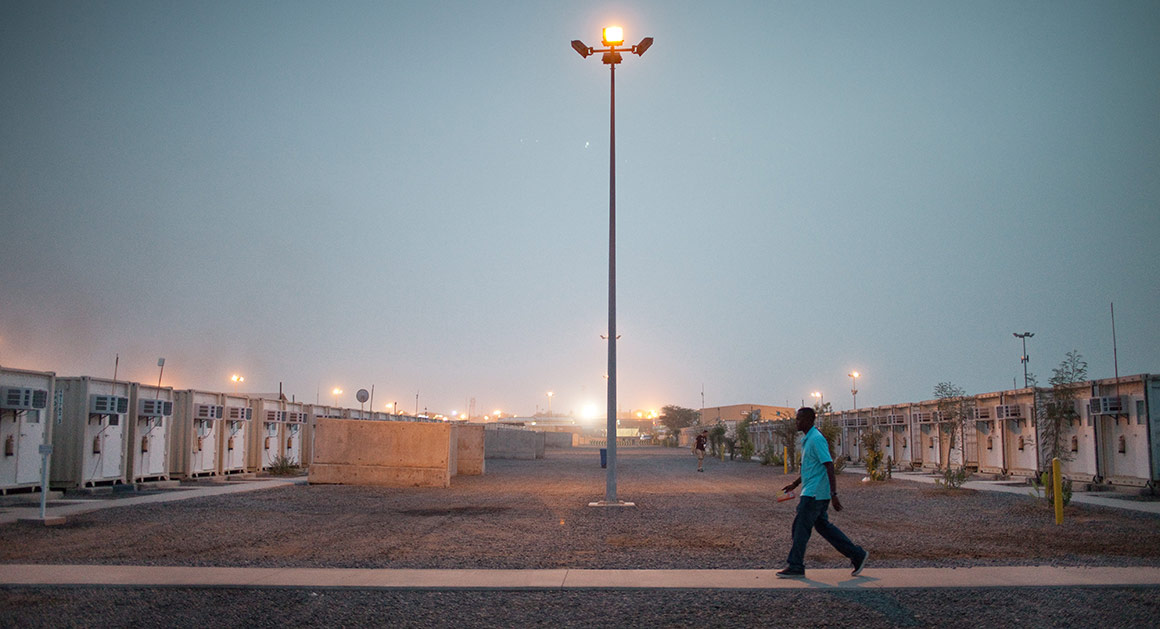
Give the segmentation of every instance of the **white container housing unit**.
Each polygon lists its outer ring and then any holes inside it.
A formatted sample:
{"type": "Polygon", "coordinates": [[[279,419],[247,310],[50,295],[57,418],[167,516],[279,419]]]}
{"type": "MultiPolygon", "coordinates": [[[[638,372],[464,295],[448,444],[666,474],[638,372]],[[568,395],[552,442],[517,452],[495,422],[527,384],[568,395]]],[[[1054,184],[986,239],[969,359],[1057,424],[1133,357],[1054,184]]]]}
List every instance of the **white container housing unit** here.
{"type": "Polygon", "coordinates": [[[908,436],[909,431],[907,417],[903,408],[891,407],[885,410],[884,419],[880,428],[883,434],[882,443],[882,449],[885,456],[889,457],[892,464],[900,469],[908,467],[910,462],[910,444],[908,436]]]}
{"type": "Polygon", "coordinates": [[[253,435],[254,439],[250,449],[250,468],[255,471],[269,469],[280,457],[285,457],[290,464],[301,465],[302,459],[302,444],[306,419],[305,406],[299,403],[278,399],[255,398],[250,400],[254,418],[253,435]]]}
{"type": "Polygon", "coordinates": [[[57,397],[62,403],[61,421],[52,432],[53,451],[50,470],[51,487],[84,487],[125,483],[128,479],[126,426],[130,408],[130,383],[89,377],[56,378],[57,397]]]}
{"type": "Polygon", "coordinates": [[[131,414],[130,429],[131,477],[132,481],[169,480],[169,441],[168,434],[172,421],[174,402],[174,393],[172,388],[161,388],[150,385],[134,384],[131,390],[131,414]]]}
{"type": "Polygon", "coordinates": [[[1005,397],[1002,402],[992,408],[993,417],[1003,426],[1003,437],[1008,473],[1015,476],[1033,477],[1037,475],[1038,465],[1038,457],[1036,427],[1031,415],[1033,405],[1021,403],[1005,397]]]}
{"type": "Polygon", "coordinates": [[[250,445],[253,431],[252,410],[249,399],[243,396],[223,394],[224,415],[221,427],[220,464],[219,473],[225,475],[242,474],[249,470],[248,464],[250,445]]]}
{"type": "Polygon", "coordinates": [[[290,402],[284,402],[286,408],[283,417],[285,422],[283,444],[283,455],[292,465],[303,466],[305,461],[304,455],[310,449],[306,443],[307,428],[307,413],[303,404],[290,402]]]}
{"type": "Polygon", "coordinates": [[[170,474],[178,478],[192,478],[218,475],[220,471],[220,457],[225,411],[224,394],[190,390],[175,392],[174,418],[169,430],[170,448],[170,474]]]}
{"type": "Polygon", "coordinates": [[[41,483],[42,457],[39,446],[51,444],[52,419],[56,408],[54,391],[55,377],[54,373],[9,369],[0,369],[0,467],[0,495],[15,490],[27,491],[39,487],[41,483]]]}

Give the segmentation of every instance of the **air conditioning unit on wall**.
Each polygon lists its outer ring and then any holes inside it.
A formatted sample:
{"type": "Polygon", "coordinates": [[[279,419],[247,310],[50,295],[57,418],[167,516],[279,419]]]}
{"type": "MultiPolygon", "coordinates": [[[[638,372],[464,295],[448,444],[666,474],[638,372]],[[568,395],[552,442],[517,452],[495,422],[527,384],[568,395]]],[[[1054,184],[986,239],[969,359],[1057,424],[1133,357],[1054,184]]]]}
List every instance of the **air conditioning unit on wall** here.
{"type": "Polygon", "coordinates": [[[252,409],[248,407],[228,407],[227,410],[229,419],[233,421],[249,421],[252,417],[252,409]]]}
{"type": "Polygon", "coordinates": [[[1090,398],[1089,403],[1089,413],[1092,415],[1115,415],[1124,413],[1122,399],[1119,395],[1118,396],[1102,397],[1090,398]]]}
{"type": "Polygon", "coordinates": [[[221,405],[199,404],[195,404],[195,417],[198,419],[221,419],[223,416],[223,408],[221,405]]]}
{"type": "Polygon", "coordinates": [[[43,409],[47,407],[47,390],[18,387],[2,387],[0,391],[0,408],[24,410],[43,409]]]}
{"type": "Polygon", "coordinates": [[[153,417],[164,417],[172,415],[172,401],[153,399],[144,399],[139,399],[138,412],[138,416],[153,417]]]}
{"type": "Polygon", "coordinates": [[[129,399],[126,397],[94,394],[90,396],[90,401],[89,412],[92,414],[124,414],[128,412],[129,404],[129,399]]]}

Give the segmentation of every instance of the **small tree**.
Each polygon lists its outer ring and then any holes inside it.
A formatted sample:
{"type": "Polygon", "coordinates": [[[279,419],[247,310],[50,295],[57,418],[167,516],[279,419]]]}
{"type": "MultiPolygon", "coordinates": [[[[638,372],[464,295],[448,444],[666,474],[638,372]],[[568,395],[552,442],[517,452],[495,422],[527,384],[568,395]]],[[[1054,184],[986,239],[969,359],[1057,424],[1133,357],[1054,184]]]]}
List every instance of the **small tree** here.
{"type": "Polygon", "coordinates": [[[1036,418],[1041,442],[1042,469],[1051,469],[1052,459],[1069,460],[1072,456],[1069,448],[1065,443],[1066,434],[1074,421],[1080,418],[1075,407],[1079,391],[1076,385],[1087,380],[1087,364],[1077,350],[1072,350],[1053,372],[1049,389],[1035,389],[1036,418]]]}
{"type": "Polygon", "coordinates": [[[662,423],[671,435],[675,437],[674,447],[679,441],[679,437],[681,429],[698,424],[701,416],[699,412],[695,410],[673,405],[667,405],[662,408],[660,418],[662,423]]]}
{"type": "Polygon", "coordinates": [[[868,475],[870,479],[876,481],[886,479],[886,473],[882,470],[883,454],[881,447],[882,434],[877,429],[871,429],[862,434],[861,439],[862,446],[865,448],[865,459],[868,475]]]}
{"type": "Polygon", "coordinates": [[[774,425],[774,433],[781,441],[787,454],[786,459],[791,470],[796,469],[796,436],[797,434],[796,419],[783,419],[777,421],[774,425]]]}
{"type": "Polygon", "coordinates": [[[749,460],[753,455],[755,451],[755,446],[748,430],[752,424],[760,419],[760,411],[755,409],[745,415],[742,421],[737,424],[735,431],[734,448],[743,460],[749,460]]]}
{"type": "Polygon", "coordinates": [[[709,443],[711,447],[711,452],[713,456],[718,456],[724,452],[724,448],[727,432],[726,426],[720,422],[709,429],[709,443]]]}
{"type": "Polygon", "coordinates": [[[842,429],[837,423],[827,417],[818,425],[818,429],[826,439],[830,455],[834,465],[835,473],[841,473],[846,465],[847,461],[844,457],[839,456],[837,449],[838,445],[838,438],[842,429]]]}
{"type": "Polygon", "coordinates": [[[943,468],[943,480],[950,488],[959,488],[968,476],[961,452],[958,448],[957,438],[966,422],[974,418],[974,400],[966,395],[966,391],[950,382],[941,382],[934,387],[934,394],[938,401],[938,430],[948,437],[948,460],[943,468]],[[958,469],[951,464],[951,460],[956,453],[960,455],[958,469]]]}

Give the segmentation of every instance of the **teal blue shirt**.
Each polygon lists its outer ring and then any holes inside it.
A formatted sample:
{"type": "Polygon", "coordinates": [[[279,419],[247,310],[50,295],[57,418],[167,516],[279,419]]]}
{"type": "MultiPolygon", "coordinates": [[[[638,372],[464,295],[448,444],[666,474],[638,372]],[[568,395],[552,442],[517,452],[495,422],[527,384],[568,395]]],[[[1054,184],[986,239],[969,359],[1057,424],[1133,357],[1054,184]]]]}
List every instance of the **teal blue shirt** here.
{"type": "Polygon", "coordinates": [[[801,495],[811,497],[817,500],[829,500],[831,496],[828,475],[824,464],[832,461],[826,439],[815,426],[805,433],[802,442],[802,459],[801,470],[802,486],[801,495]]]}

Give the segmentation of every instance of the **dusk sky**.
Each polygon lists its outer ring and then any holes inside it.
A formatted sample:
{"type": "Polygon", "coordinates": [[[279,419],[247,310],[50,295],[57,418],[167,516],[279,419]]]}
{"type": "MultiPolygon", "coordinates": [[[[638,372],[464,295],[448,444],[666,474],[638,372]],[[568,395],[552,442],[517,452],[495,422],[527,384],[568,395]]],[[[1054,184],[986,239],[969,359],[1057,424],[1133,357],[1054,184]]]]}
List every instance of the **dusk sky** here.
{"type": "Polygon", "coordinates": [[[603,25],[622,25],[629,43],[655,37],[647,55],[627,55],[616,71],[619,407],[628,410],[684,405],[752,403],[795,406],[817,389],[839,410],[851,407],[849,371],[858,370],[859,407],[929,399],[940,380],[978,393],[1022,386],[1021,344],[1011,333],[1029,331],[1030,368],[1044,384],[1069,349],[1083,353],[1092,378],[1113,376],[1111,302],[1115,303],[1119,374],[1160,372],[1160,1],[788,2],[224,2],[4,0],[0,16],[0,365],[109,378],[120,355],[119,378],[156,383],[158,357],[166,357],[163,385],[231,391],[230,374],[245,374],[247,391],[284,391],[302,401],[357,403],[353,392],[375,385],[375,402],[445,413],[468,408],[531,415],[554,391],[553,411],[604,414],[607,323],[609,72],[596,56],[583,59],[568,45],[573,38],[598,47],[603,25]]]}

